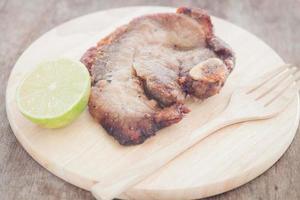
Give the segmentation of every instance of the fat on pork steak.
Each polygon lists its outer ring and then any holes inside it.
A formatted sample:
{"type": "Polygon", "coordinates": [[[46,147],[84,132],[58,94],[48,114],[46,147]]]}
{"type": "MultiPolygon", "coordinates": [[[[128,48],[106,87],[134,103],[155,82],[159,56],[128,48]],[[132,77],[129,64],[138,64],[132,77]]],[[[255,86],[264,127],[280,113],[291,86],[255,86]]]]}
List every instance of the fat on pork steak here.
{"type": "Polygon", "coordinates": [[[88,49],[81,59],[89,71],[92,78],[92,88],[89,103],[89,111],[95,120],[101,124],[109,134],[115,138],[121,145],[130,145],[143,143],[148,138],[164,127],[179,122],[189,110],[184,104],[184,100],[190,95],[200,99],[204,99],[216,94],[220,91],[230,73],[234,69],[235,59],[234,54],[230,47],[214,35],[213,28],[210,17],[203,9],[195,8],[179,7],[175,13],[163,13],[147,15],[136,18],[127,24],[120,27],[100,41],[96,46],[88,49]]]}

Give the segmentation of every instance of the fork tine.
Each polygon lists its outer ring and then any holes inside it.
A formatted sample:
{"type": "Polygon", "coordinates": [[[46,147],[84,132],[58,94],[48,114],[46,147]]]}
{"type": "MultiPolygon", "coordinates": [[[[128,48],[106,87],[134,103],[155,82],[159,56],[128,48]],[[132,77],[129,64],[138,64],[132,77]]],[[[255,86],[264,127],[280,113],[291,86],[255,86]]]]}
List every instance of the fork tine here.
{"type": "Polygon", "coordinates": [[[300,73],[298,73],[298,76],[296,73],[295,77],[295,81],[299,81],[300,79],[300,73]]]}
{"type": "Polygon", "coordinates": [[[298,82],[284,91],[273,100],[266,105],[265,106],[266,108],[274,111],[275,109],[277,114],[278,113],[279,113],[287,107],[292,101],[297,94],[300,88],[300,83],[298,80],[298,82]]]}
{"type": "Polygon", "coordinates": [[[300,71],[298,71],[294,76],[290,77],[283,82],[277,87],[271,91],[271,92],[261,99],[262,103],[263,101],[266,106],[267,106],[272,103],[272,101],[276,100],[276,98],[280,98],[280,96],[284,94],[286,90],[288,90],[292,89],[297,91],[299,90],[299,86],[296,84],[299,84],[300,81],[297,81],[298,78],[299,80],[300,75],[300,71]]]}
{"type": "Polygon", "coordinates": [[[300,79],[300,71],[298,71],[294,76],[295,83],[296,81],[297,83],[300,79]]]}
{"type": "Polygon", "coordinates": [[[298,93],[300,90],[300,79],[299,78],[296,80],[295,87],[298,93]]]}
{"type": "Polygon", "coordinates": [[[294,68],[289,68],[289,69],[284,71],[278,75],[277,75],[273,78],[269,80],[269,81],[262,85],[254,91],[250,94],[255,97],[256,101],[257,100],[265,96],[266,95],[279,85],[285,80],[289,79],[290,77],[297,69],[296,67],[292,67],[294,68]]]}
{"type": "Polygon", "coordinates": [[[279,74],[290,67],[292,66],[289,64],[285,64],[271,71],[266,73],[262,76],[253,81],[256,84],[246,88],[246,93],[248,94],[260,87],[260,86],[264,84],[278,74],[279,74]]]}

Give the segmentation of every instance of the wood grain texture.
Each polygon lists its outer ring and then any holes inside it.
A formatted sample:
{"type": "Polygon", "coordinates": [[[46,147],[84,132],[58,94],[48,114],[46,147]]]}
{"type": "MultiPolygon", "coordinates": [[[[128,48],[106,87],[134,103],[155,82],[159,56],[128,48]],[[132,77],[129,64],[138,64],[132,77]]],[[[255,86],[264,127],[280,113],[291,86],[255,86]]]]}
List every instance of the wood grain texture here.
{"type": "MultiPolygon", "coordinates": [[[[17,142],[10,129],[6,116],[4,102],[6,83],[10,70],[16,60],[23,50],[33,41],[43,33],[57,25],[71,18],[99,10],[115,7],[146,4],[176,6],[184,4],[203,7],[207,9],[214,15],[224,18],[241,26],[257,35],[265,41],[287,61],[300,65],[300,49],[299,40],[300,30],[298,26],[300,19],[298,11],[300,7],[300,1],[199,1],[152,1],[89,1],[89,3],[82,1],[29,1],[25,3],[21,1],[0,1],[0,36],[1,40],[0,47],[0,59],[1,68],[0,79],[1,83],[0,88],[1,107],[0,115],[1,119],[0,126],[1,133],[0,138],[0,199],[93,199],[91,194],[68,184],[55,177],[41,167],[31,159],[17,142]]],[[[300,193],[298,189],[300,185],[300,161],[299,157],[300,151],[300,137],[298,133],[292,145],[280,161],[263,175],[245,186],[228,193],[210,198],[213,199],[300,199],[300,193]]]]}

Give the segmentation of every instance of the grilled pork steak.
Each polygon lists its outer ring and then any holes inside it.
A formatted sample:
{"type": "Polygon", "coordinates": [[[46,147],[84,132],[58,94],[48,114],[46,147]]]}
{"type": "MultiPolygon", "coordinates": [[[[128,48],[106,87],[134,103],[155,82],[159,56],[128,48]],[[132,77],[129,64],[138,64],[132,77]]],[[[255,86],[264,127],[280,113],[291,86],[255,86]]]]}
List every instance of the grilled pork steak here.
{"type": "Polygon", "coordinates": [[[234,56],[232,50],[223,42],[214,35],[210,18],[202,9],[177,8],[177,13],[171,13],[147,15],[134,19],[129,23],[119,28],[99,42],[96,47],[90,48],[83,56],[81,60],[89,70],[92,78],[92,90],[89,102],[89,110],[91,114],[120,144],[127,145],[142,143],[160,129],[180,121],[185,113],[189,111],[183,104],[187,94],[202,99],[218,93],[223,85],[227,77],[234,67],[234,56]]]}

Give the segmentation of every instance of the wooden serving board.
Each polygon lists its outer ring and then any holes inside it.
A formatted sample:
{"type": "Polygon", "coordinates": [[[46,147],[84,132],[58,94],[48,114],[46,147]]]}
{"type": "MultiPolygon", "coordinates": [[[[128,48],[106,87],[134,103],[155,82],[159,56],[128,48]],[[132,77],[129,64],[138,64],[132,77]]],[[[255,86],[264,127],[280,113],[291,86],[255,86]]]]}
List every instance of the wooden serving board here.
{"type": "MultiPolygon", "coordinates": [[[[30,122],[21,115],[16,107],[15,96],[16,89],[23,77],[27,73],[41,61],[61,57],[69,57],[78,60],[85,50],[96,43],[100,39],[120,25],[126,23],[134,17],[144,14],[162,12],[174,12],[175,8],[157,7],[128,7],[98,12],[78,18],[57,27],[45,34],[31,45],[18,60],[10,76],[7,88],[6,105],[8,117],[12,128],[17,138],[30,155],[45,168],[65,180],[77,186],[88,190],[110,170],[123,170],[126,174],[126,167],[133,165],[131,161],[137,158],[143,159],[144,155],[143,150],[148,147],[160,147],[166,145],[180,137],[186,137],[190,132],[216,116],[224,109],[234,88],[249,81],[283,63],[282,59],[269,47],[255,36],[236,26],[223,20],[213,17],[216,34],[231,45],[236,53],[237,60],[236,67],[221,93],[202,102],[188,102],[192,111],[179,123],[159,131],[157,135],[141,145],[130,147],[123,147],[106,134],[102,127],[93,120],[87,110],[72,124],[62,129],[44,129],[30,122]]],[[[283,154],[290,144],[295,134],[299,120],[299,103],[297,97],[282,114],[273,119],[244,123],[228,127],[217,132],[199,143],[156,172],[140,183],[122,194],[120,198],[133,199],[194,199],[213,195],[233,189],[247,182],[261,174],[275,163],[283,154]]]]}

